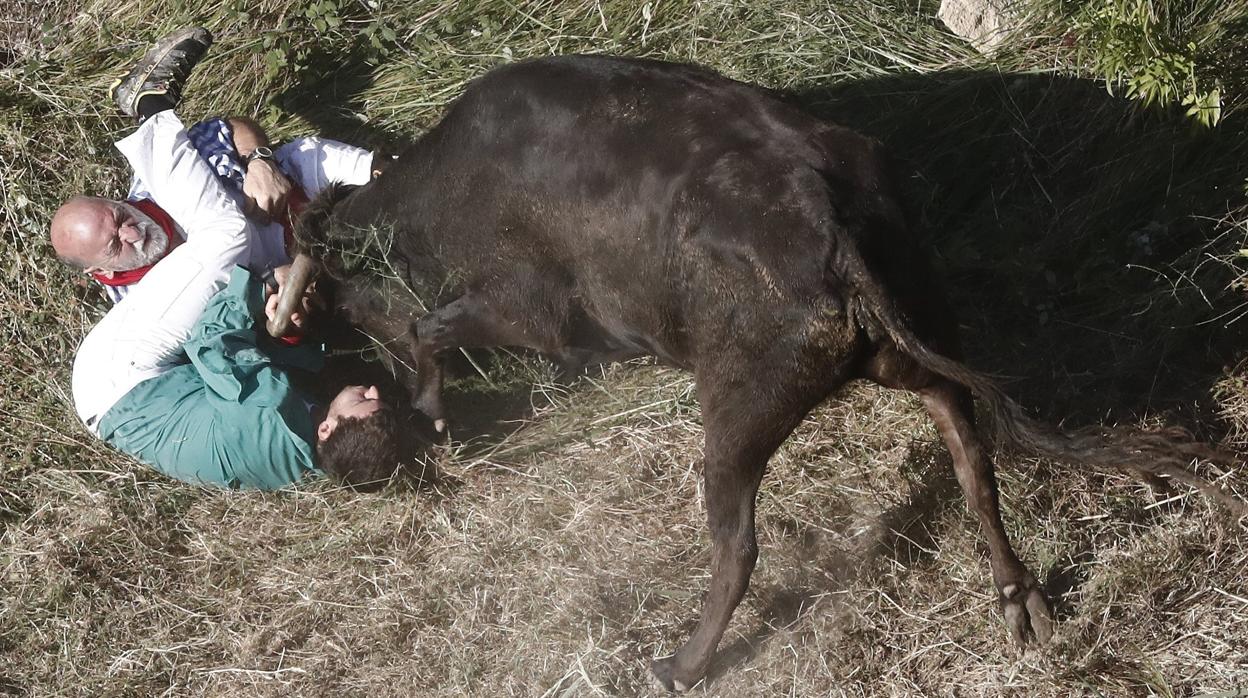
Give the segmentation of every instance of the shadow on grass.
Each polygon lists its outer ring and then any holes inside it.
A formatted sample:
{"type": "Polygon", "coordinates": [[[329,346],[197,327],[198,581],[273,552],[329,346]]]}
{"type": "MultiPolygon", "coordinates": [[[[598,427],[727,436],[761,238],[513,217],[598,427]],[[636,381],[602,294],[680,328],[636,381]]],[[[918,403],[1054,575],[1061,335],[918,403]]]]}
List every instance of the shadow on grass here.
{"type": "Polygon", "coordinates": [[[364,120],[360,115],[365,111],[362,94],[372,86],[374,67],[367,59],[367,52],[359,47],[344,58],[334,47],[313,50],[306,60],[306,68],[300,71],[299,77],[291,86],[275,97],[275,103],[285,111],[297,114],[312,124],[317,134],[370,149],[396,152],[405,139],[401,134],[392,133],[364,120]]]}
{"type": "Polygon", "coordinates": [[[1242,117],[1234,114],[1213,132],[1201,132],[1179,114],[1144,112],[1088,80],[965,71],[849,82],[793,95],[808,111],[881,139],[902,162],[900,173],[913,172],[904,185],[919,235],[932,252],[963,323],[963,339],[973,367],[1017,378],[1007,389],[1052,422],[1068,418],[1081,423],[1122,420],[1158,410],[1193,424],[1192,404],[1208,409],[1210,386],[1242,355],[1244,323],[1231,323],[1245,310],[1243,298],[1224,292],[1236,271],[1206,255],[1235,253],[1241,241],[1215,238],[1223,231],[1216,223],[1243,204],[1248,142],[1242,117]]]}

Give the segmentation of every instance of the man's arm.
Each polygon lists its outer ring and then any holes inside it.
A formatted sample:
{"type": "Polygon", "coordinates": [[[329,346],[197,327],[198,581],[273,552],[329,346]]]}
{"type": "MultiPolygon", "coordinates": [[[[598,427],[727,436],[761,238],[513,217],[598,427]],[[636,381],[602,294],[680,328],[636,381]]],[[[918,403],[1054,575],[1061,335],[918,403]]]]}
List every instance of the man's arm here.
{"type": "Polygon", "coordinates": [[[279,167],[277,162],[267,159],[250,159],[257,148],[270,146],[269,138],[260,125],[252,119],[244,117],[231,117],[226,120],[230,127],[235,148],[239,161],[246,171],[243,183],[244,211],[247,216],[266,222],[273,220],[276,214],[285,210],[286,202],[293,185],[279,167]]]}
{"type": "Polygon", "coordinates": [[[283,169],[301,186],[308,197],[313,198],[331,182],[360,185],[370,182],[373,163],[373,152],[332,140],[318,137],[309,137],[292,140],[275,151],[276,158],[283,169]]]}
{"type": "Polygon", "coordinates": [[[244,206],[247,215],[266,222],[275,219],[277,214],[284,211],[293,184],[297,184],[308,198],[313,198],[332,181],[350,184],[366,184],[371,178],[374,154],[369,151],[329,139],[314,137],[297,139],[275,150],[275,160],[250,158],[256,148],[271,148],[271,141],[262,127],[253,119],[235,116],[227,118],[236,155],[246,172],[243,182],[244,206]]]}
{"type": "Polygon", "coordinates": [[[321,369],[323,357],[321,351],[313,344],[294,346],[275,343],[260,330],[257,320],[265,317],[267,291],[261,281],[239,266],[232,273],[228,287],[208,304],[185,345],[186,353],[212,391],[225,399],[240,399],[244,390],[272,379],[268,375],[274,365],[297,368],[314,372],[321,369]]]}

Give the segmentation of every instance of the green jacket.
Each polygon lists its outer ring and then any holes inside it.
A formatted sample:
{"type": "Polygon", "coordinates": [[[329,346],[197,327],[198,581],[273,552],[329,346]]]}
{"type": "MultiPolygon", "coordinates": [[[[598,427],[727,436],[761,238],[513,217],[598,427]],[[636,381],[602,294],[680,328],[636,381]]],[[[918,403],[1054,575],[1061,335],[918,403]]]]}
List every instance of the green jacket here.
{"type": "Polygon", "coordinates": [[[296,482],[309,472],[319,473],[314,462],[315,427],[307,403],[291,383],[288,369],[320,370],[324,356],[318,345],[288,347],[271,341],[254,319],[263,316],[263,285],[242,267],[234,269],[228,287],[212,299],[183,347],[189,361],[139,384],[107,411],[98,426],[102,439],[169,476],[186,482],[236,488],[278,489],[296,482]]]}

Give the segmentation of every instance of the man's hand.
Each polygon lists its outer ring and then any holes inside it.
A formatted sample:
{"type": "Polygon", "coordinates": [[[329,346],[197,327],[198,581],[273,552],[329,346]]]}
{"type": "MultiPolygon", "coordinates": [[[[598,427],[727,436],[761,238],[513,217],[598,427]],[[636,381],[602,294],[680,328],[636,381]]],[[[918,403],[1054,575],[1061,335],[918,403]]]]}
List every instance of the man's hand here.
{"type": "MultiPolygon", "coordinates": [[[[301,307],[293,311],[290,317],[290,321],[292,330],[289,334],[299,335],[302,334],[304,323],[304,315],[308,303],[306,295],[301,307]]],[[[272,320],[276,314],[278,306],[279,294],[272,294],[267,297],[265,308],[265,312],[267,320],[272,320]]]]}
{"type": "Polygon", "coordinates": [[[257,159],[248,164],[243,186],[245,198],[244,214],[263,223],[268,223],[286,212],[286,200],[292,188],[291,182],[280,170],[275,163],[268,160],[257,159]]]}
{"type": "MultiPolygon", "coordinates": [[[[302,334],[307,316],[320,305],[316,298],[315,282],[306,289],[299,305],[292,313],[290,318],[293,334],[298,335],[302,334]]],[[[279,288],[275,293],[269,288],[265,306],[266,318],[271,321],[276,314],[281,290],[285,283],[289,273],[290,264],[273,268],[273,275],[279,288]]]]}

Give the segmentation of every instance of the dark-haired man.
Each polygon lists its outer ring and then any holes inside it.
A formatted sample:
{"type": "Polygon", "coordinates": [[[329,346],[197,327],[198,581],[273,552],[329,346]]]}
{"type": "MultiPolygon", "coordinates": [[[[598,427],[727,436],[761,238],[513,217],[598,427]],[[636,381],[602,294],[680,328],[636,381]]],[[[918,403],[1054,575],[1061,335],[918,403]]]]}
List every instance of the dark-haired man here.
{"type": "Polygon", "coordinates": [[[204,484],[271,489],[290,484],[315,471],[385,472],[396,463],[397,433],[392,415],[371,386],[348,387],[321,410],[294,386],[297,374],[319,369],[320,351],[314,346],[286,346],[269,340],[255,323],[264,313],[267,286],[240,265],[251,261],[258,229],[196,149],[173,110],[180,98],[181,86],[212,41],[205,29],[186,30],[161,41],[113,91],[121,111],[140,120],[137,131],[116,144],[163,213],[185,232],[185,241],[175,243],[158,216],[130,203],[76,198],[66,204],[53,220],[53,233],[97,229],[107,231],[82,252],[117,269],[156,260],[83,341],[74,360],[72,387],[76,411],[91,432],[174,478],[204,484]]]}

